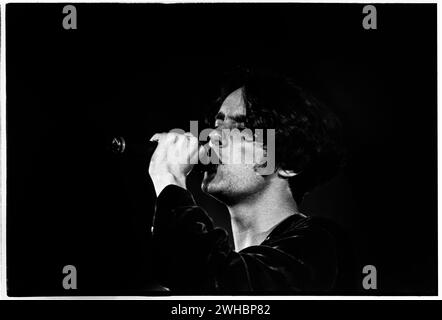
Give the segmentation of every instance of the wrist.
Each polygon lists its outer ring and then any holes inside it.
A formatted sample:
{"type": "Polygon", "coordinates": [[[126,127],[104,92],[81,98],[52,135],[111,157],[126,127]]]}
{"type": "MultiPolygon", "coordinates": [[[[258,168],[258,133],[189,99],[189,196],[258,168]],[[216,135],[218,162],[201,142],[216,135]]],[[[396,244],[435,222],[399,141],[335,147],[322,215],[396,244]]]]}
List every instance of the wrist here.
{"type": "Polygon", "coordinates": [[[167,173],[159,175],[151,176],[153,182],[157,197],[158,197],[162,190],[168,186],[169,185],[175,185],[183,188],[186,189],[186,181],[185,176],[181,177],[177,177],[170,173],[167,173]]]}

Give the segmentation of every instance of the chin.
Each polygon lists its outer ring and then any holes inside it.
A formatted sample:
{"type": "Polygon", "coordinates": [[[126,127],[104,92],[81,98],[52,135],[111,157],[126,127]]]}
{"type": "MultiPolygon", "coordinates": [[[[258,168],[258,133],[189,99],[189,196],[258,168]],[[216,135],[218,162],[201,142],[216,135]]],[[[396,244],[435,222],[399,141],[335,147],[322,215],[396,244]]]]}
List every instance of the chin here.
{"type": "Polygon", "coordinates": [[[203,180],[201,187],[202,191],[210,195],[214,195],[214,194],[222,192],[221,188],[211,181],[207,181],[203,180]]]}
{"type": "Polygon", "coordinates": [[[217,168],[205,172],[204,175],[201,186],[202,191],[206,193],[211,194],[217,191],[220,187],[221,178],[220,178],[218,173],[217,168]]]}
{"type": "Polygon", "coordinates": [[[233,194],[231,189],[228,188],[225,184],[220,181],[216,182],[212,181],[206,182],[208,183],[203,182],[202,187],[202,191],[223,204],[228,206],[238,202],[237,195],[233,194]]]}
{"type": "Polygon", "coordinates": [[[207,194],[219,201],[223,203],[225,202],[225,198],[226,188],[223,188],[223,184],[219,181],[209,180],[204,179],[201,186],[202,191],[207,194]]]}

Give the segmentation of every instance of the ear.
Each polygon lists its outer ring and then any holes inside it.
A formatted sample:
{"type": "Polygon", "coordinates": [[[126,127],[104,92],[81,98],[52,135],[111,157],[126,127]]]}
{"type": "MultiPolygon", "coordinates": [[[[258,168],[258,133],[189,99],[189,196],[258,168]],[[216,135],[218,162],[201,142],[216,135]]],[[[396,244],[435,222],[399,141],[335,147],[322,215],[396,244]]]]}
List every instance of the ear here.
{"type": "Polygon", "coordinates": [[[289,178],[296,176],[299,173],[297,173],[292,170],[290,170],[278,169],[277,172],[280,177],[288,179],[289,178]]]}

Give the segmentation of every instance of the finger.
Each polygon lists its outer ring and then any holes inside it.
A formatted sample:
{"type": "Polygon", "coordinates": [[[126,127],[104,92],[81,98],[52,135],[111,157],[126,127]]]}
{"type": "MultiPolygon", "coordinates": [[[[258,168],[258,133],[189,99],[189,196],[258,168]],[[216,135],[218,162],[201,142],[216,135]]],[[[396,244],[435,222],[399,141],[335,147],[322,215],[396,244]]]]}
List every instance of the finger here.
{"type": "Polygon", "coordinates": [[[189,146],[189,147],[193,149],[197,149],[199,144],[199,142],[197,138],[192,135],[190,136],[188,136],[189,146]]]}
{"type": "Polygon", "coordinates": [[[197,138],[190,132],[185,132],[184,135],[190,138],[197,138]]]}
{"type": "Polygon", "coordinates": [[[185,135],[184,133],[185,142],[187,147],[191,149],[189,150],[195,151],[197,150],[199,145],[199,141],[194,135],[190,133],[186,133],[185,135]]]}
{"type": "Polygon", "coordinates": [[[187,147],[188,149],[189,138],[183,134],[178,134],[175,136],[175,140],[174,142],[178,149],[183,150],[188,150],[187,147]]]}
{"type": "Polygon", "coordinates": [[[187,131],[184,135],[188,138],[188,141],[189,147],[193,148],[197,148],[197,145],[199,145],[199,141],[197,137],[195,137],[192,133],[188,132],[187,131]]]}
{"type": "Polygon", "coordinates": [[[151,162],[153,162],[157,160],[157,159],[161,159],[165,157],[165,152],[164,154],[165,146],[165,142],[164,144],[165,138],[165,133],[156,133],[151,137],[150,141],[154,141],[158,143],[158,144],[156,147],[154,152],[151,157],[151,162]]]}
{"type": "Polygon", "coordinates": [[[149,141],[155,141],[159,142],[159,141],[164,134],[162,133],[155,133],[150,139],[149,141]]]}
{"type": "Polygon", "coordinates": [[[169,132],[165,134],[166,138],[167,139],[165,139],[168,144],[172,144],[176,142],[178,138],[179,135],[177,133],[173,132],[169,132]]]}

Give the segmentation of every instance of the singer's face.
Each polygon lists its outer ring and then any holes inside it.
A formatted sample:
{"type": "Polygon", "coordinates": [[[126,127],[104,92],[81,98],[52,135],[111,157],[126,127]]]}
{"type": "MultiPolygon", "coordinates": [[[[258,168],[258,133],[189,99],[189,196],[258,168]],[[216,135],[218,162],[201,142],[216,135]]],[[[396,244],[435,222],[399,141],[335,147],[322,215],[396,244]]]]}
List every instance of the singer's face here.
{"type": "Polygon", "coordinates": [[[243,130],[246,117],[246,110],[243,99],[242,89],[240,88],[230,94],[224,101],[215,119],[215,129],[210,136],[211,141],[220,146],[217,153],[220,159],[220,164],[216,166],[212,170],[205,172],[202,184],[203,191],[228,204],[234,204],[255,194],[266,187],[268,179],[264,176],[257,173],[257,163],[261,163],[262,159],[259,155],[263,153],[262,145],[254,141],[253,133],[249,131],[250,134],[243,130]],[[243,133],[243,139],[236,139],[231,136],[222,135],[233,129],[237,129],[243,133]]]}

